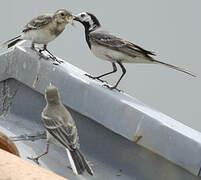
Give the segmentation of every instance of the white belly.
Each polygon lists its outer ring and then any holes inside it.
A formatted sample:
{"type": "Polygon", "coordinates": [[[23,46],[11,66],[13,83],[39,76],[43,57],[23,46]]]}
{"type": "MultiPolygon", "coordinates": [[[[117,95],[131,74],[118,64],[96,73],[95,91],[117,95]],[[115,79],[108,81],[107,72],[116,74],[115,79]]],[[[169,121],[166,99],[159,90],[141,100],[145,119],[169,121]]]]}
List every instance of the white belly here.
{"type": "Polygon", "coordinates": [[[49,33],[49,31],[45,30],[31,30],[27,32],[22,34],[22,38],[25,40],[29,40],[33,42],[33,43],[42,44],[47,44],[51,41],[52,41],[57,37],[49,33]]]}
{"type": "Polygon", "coordinates": [[[124,63],[150,63],[152,62],[142,56],[138,57],[133,57],[121,52],[107,48],[103,46],[97,45],[93,46],[92,44],[91,50],[94,55],[99,58],[103,60],[112,61],[110,62],[120,61],[124,63]]]}

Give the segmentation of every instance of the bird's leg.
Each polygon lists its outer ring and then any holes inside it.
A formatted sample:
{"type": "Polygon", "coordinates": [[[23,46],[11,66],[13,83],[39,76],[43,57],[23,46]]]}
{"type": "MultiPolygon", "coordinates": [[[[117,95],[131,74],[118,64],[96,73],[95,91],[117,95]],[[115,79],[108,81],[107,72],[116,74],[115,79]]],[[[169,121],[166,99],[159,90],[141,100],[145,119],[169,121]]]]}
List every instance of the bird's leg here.
{"type": "MultiPolygon", "coordinates": [[[[47,51],[47,47],[46,49],[47,45],[44,45],[42,49],[40,48],[39,47],[39,52],[38,50],[40,57],[40,58],[49,59],[51,58],[54,62],[55,61],[55,57],[54,57],[51,55],[52,56],[48,55],[50,56],[46,56],[41,52],[46,51],[47,51]]],[[[57,63],[56,65],[58,65],[57,63]]],[[[49,52],[49,54],[50,54],[50,53],[49,52]]]]}
{"type": "Polygon", "coordinates": [[[31,44],[31,48],[34,52],[35,51],[39,54],[40,58],[47,59],[49,58],[47,57],[42,53],[44,50],[39,48],[39,50],[37,50],[34,43],[31,44]]]}
{"type": "Polygon", "coordinates": [[[38,52],[36,46],[35,48],[35,44],[33,42],[31,45],[31,49],[34,51],[38,52]]]}
{"type": "Polygon", "coordinates": [[[39,164],[39,161],[38,160],[43,156],[47,154],[49,150],[49,144],[47,141],[46,146],[46,151],[40,155],[36,157],[26,157],[29,159],[33,161],[38,164],[39,164]]]}
{"type": "Polygon", "coordinates": [[[31,49],[36,51],[34,43],[31,44],[31,49]]]}
{"type": "Polygon", "coordinates": [[[43,50],[49,53],[51,59],[59,63],[60,64],[64,62],[62,60],[58,60],[47,48],[47,45],[45,43],[43,50]]]}
{"type": "Polygon", "coordinates": [[[84,74],[90,78],[95,79],[96,79],[102,82],[107,82],[99,78],[103,78],[102,77],[116,72],[117,70],[116,64],[113,62],[112,61],[113,71],[109,72],[99,76],[94,77],[88,74],[84,74]]]}
{"type": "Polygon", "coordinates": [[[111,87],[112,86],[106,85],[102,85],[104,86],[112,90],[113,89],[117,89],[115,90],[122,91],[118,89],[117,88],[117,87],[123,77],[126,73],[126,70],[122,63],[119,61],[116,62],[118,63],[122,70],[122,75],[121,76],[115,85],[111,87]]]}

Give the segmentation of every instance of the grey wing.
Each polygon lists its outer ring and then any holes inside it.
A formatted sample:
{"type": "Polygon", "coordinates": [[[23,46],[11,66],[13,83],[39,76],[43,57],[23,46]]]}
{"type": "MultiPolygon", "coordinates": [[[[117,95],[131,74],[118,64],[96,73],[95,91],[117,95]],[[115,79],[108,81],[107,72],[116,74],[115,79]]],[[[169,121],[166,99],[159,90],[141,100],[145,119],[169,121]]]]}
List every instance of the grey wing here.
{"type": "Polygon", "coordinates": [[[89,38],[93,43],[96,43],[103,46],[113,49],[130,54],[136,56],[134,55],[140,54],[152,58],[148,55],[155,55],[155,53],[150,51],[148,51],[139,46],[136,45],[130,42],[117,37],[104,31],[97,31],[99,32],[94,32],[90,33],[89,38]]]}
{"type": "Polygon", "coordinates": [[[50,23],[52,20],[52,15],[44,14],[45,15],[41,15],[33,19],[24,27],[23,32],[28,32],[26,31],[38,29],[43,27],[50,23]]]}
{"type": "Polygon", "coordinates": [[[42,116],[42,120],[45,127],[48,132],[57,140],[65,147],[69,149],[76,149],[78,145],[78,142],[79,138],[77,133],[77,129],[74,123],[68,122],[70,123],[64,123],[64,121],[59,117],[54,117],[54,118],[46,116],[43,113],[42,116]]]}

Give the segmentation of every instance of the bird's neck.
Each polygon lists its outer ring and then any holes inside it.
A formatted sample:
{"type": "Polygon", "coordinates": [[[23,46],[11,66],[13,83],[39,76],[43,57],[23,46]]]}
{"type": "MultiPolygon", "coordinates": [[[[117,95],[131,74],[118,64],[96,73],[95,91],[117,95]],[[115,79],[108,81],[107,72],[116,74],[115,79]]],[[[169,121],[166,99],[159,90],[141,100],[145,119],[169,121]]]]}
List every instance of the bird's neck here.
{"type": "Polygon", "coordinates": [[[64,23],[54,22],[50,28],[50,32],[51,34],[56,36],[56,37],[60,35],[64,30],[66,25],[66,23],[64,23]]]}
{"type": "Polygon", "coordinates": [[[47,102],[48,106],[56,106],[61,104],[62,103],[58,100],[53,100],[55,101],[49,101],[47,102]]]}
{"type": "Polygon", "coordinates": [[[100,28],[100,24],[99,26],[94,26],[93,29],[87,28],[85,26],[85,35],[86,41],[88,45],[88,46],[91,50],[91,44],[89,39],[89,35],[90,33],[95,31],[96,30],[100,28]]]}
{"type": "Polygon", "coordinates": [[[88,45],[88,46],[91,50],[91,44],[89,40],[89,30],[88,32],[85,28],[85,35],[86,41],[88,45]]]}

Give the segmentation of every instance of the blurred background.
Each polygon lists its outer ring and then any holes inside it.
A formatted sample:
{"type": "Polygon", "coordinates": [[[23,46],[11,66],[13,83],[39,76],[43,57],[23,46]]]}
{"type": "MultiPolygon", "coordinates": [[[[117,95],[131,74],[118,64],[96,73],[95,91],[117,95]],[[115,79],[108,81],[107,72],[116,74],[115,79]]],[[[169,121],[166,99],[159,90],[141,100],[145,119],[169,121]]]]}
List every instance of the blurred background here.
{"type": "MultiPolygon", "coordinates": [[[[201,132],[201,58],[199,53],[201,52],[201,0],[196,0],[192,1],[174,0],[163,1],[159,0],[151,0],[113,1],[103,0],[99,1],[89,0],[82,1],[74,0],[50,0],[37,0],[31,1],[23,0],[17,1],[11,0],[1,1],[0,11],[1,23],[1,29],[0,42],[3,42],[19,34],[26,23],[34,17],[44,13],[53,13],[60,8],[65,8],[69,9],[75,14],[85,11],[95,14],[105,29],[148,50],[158,53],[156,59],[168,63],[187,69],[197,74],[198,78],[193,78],[184,74],[159,65],[133,64],[125,64],[127,73],[121,82],[119,88],[150,106],[193,128],[201,132]]],[[[84,30],[82,24],[76,23],[76,28],[68,25],[64,33],[57,39],[49,44],[49,50],[61,58],[93,75],[99,75],[109,71],[112,69],[111,63],[99,59],[92,55],[85,41],[84,30]]],[[[121,69],[118,73],[114,74],[106,78],[111,84],[115,83],[121,74],[121,69]]]]}

